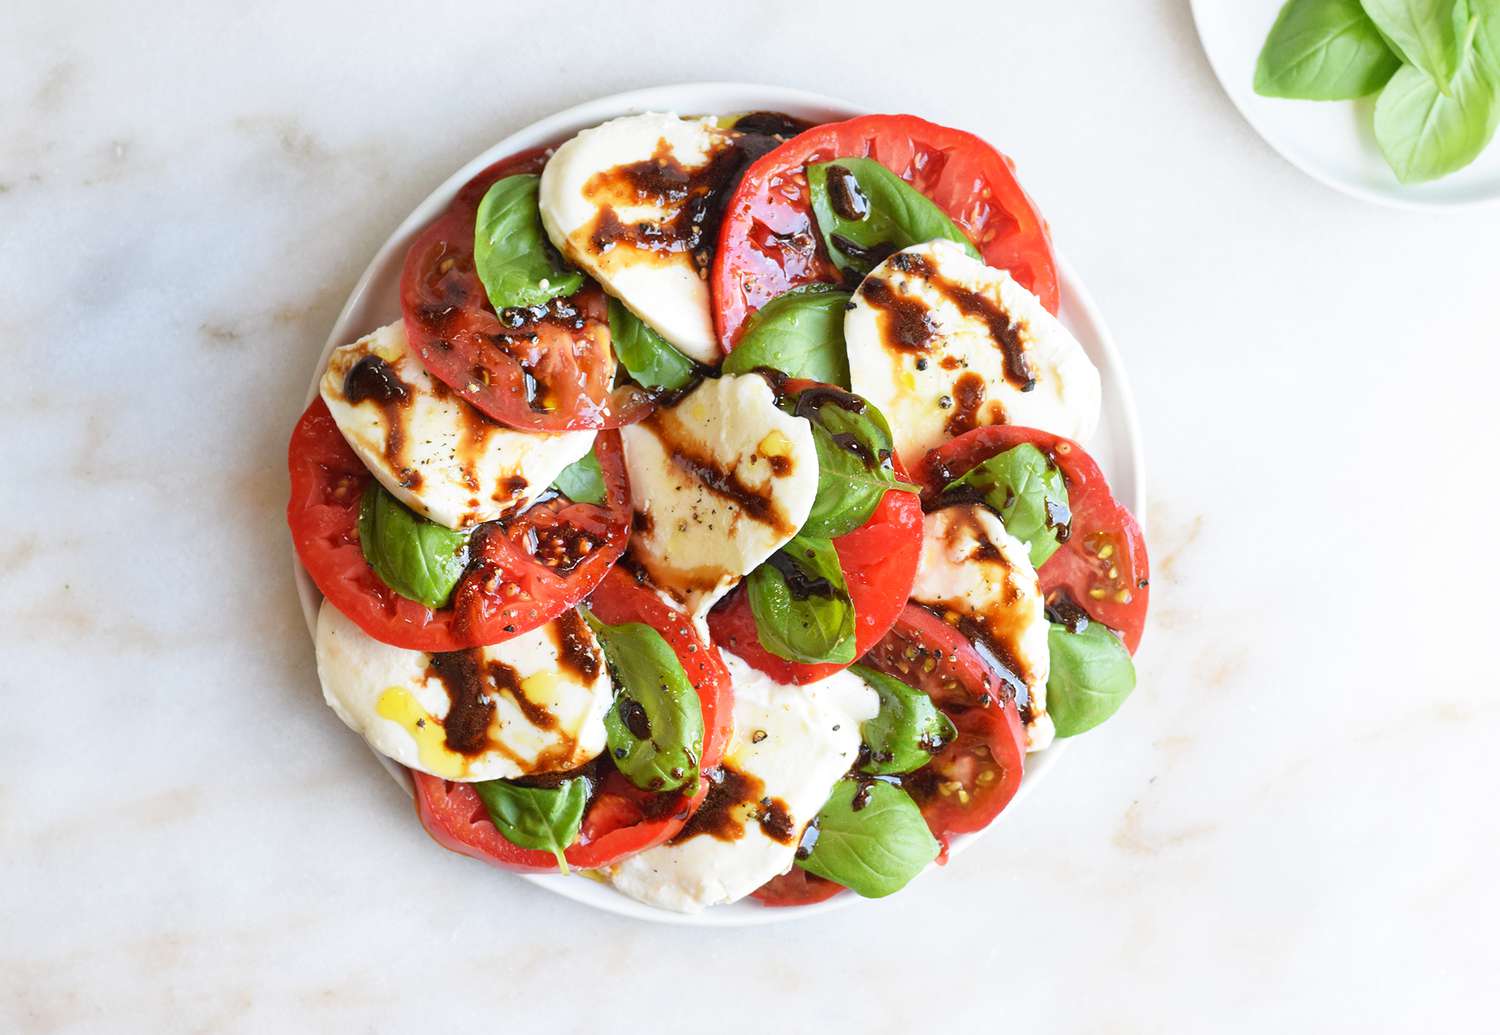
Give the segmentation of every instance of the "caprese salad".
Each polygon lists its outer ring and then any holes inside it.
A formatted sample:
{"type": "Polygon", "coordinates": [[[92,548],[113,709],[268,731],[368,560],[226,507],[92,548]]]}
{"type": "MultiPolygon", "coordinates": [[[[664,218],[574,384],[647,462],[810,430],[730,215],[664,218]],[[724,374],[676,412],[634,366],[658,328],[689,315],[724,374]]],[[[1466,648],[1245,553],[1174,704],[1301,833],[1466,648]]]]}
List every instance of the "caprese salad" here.
{"type": "Polygon", "coordinates": [[[642,902],[683,912],[752,897],[776,907],[895,892],[945,853],[955,837],[987,826],[1017,791],[1028,754],[1101,723],[1130,694],[1149,591],[1143,535],[1083,448],[1100,417],[1100,375],[1057,315],[1059,284],[1046,226],[1000,153],[975,136],[904,115],[870,115],[818,126],[760,111],[728,117],[629,114],[484,169],[410,245],[399,288],[402,318],[334,351],[291,440],[289,525],[300,560],[324,597],[315,632],[318,670],[327,704],[375,750],[411,771],[420,823],[444,847],[510,870],[583,872],[642,902]]]}

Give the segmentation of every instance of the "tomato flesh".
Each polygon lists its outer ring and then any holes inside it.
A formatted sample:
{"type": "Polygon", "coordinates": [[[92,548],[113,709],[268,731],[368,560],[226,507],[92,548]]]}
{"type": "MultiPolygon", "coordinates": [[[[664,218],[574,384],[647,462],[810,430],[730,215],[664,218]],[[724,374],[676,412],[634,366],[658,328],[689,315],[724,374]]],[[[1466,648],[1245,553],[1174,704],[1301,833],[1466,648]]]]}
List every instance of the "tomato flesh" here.
{"type": "Polygon", "coordinates": [[[847,890],[841,885],[822,877],[811,874],[796,865],[791,870],[772,879],[753,892],[752,896],[766,906],[775,907],[803,906],[825,901],[847,890]]]}
{"type": "MultiPolygon", "coordinates": [[[[671,607],[617,567],[609,572],[588,604],[600,619],[613,625],[639,621],[654,627],[672,648],[698,694],[706,727],[701,769],[717,766],[732,729],[732,684],[716,647],[700,638],[685,614],[671,607]]],[[[590,802],[578,839],[563,853],[571,866],[588,869],[609,865],[670,839],[703,801],[711,784],[701,779],[694,796],[653,794],[634,787],[602,758],[593,763],[601,786],[590,802]]],[[[521,848],[508,841],[491,821],[473,786],[413,772],[418,818],[431,837],[450,850],[504,869],[541,872],[556,870],[553,854],[521,848]]]]}
{"type": "Polygon", "coordinates": [[[842,157],[869,157],[882,163],[943,209],[976,245],[987,264],[1009,270],[1021,284],[1035,292],[1049,311],[1056,313],[1059,301],[1057,270],[1046,224],[1014,177],[1010,160],[976,136],[907,115],[870,115],[814,127],[753,162],[726,206],[711,277],[717,334],[726,353],[733,348],[747,319],[766,302],[792,288],[814,282],[838,283],[843,279],[824,251],[812,212],[805,166],[842,157]]]}
{"type": "Polygon", "coordinates": [[[991,457],[1023,443],[1034,445],[1051,458],[1063,475],[1067,487],[1071,517],[1069,538],[1038,570],[1043,596],[1050,602],[1065,593],[1096,621],[1118,632],[1133,655],[1142,637],[1149,601],[1149,561],[1142,531],[1134,516],[1115,499],[1100,468],[1076,442],[1035,429],[1013,426],[992,426],[975,429],[929,452],[915,476],[924,486],[924,499],[930,506],[948,483],[991,457]]]}
{"type": "Polygon", "coordinates": [[[364,557],[357,534],[360,499],[372,476],[347,443],[322,398],[316,398],[296,425],[289,448],[291,494],[286,517],[302,564],[328,601],[373,638],[395,646],[430,652],[453,651],[497,643],[550,621],[593,591],[623,551],[629,534],[631,509],[622,448],[618,431],[601,432],[594,443],[607,488],[606,506],[572,503],[561,497],[534,506],[513,520],[479,525],[470,541],[471,562],[456,587],[449,607],[435,610],[395,593],[377,576],[364,557]]]}

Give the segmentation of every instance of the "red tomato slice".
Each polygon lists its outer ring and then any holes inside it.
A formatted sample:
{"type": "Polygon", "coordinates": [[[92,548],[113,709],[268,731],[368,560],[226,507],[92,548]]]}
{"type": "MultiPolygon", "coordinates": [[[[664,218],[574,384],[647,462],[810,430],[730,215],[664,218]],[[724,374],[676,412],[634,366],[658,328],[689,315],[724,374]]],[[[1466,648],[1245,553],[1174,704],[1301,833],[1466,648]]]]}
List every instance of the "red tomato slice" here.
{"type": "Polygon", "coordinates": [[[991,457],[1022,443],[1030,443],[1050,456],[1064,476],[1072,515],[1068,540],[1039,569],[1042,593],[1050,601],[1064,592],[1087,611],[1091,618],[1118,632],[1133,655],[1141,639],[1149,603],[1149,562],[1143,534],[1134,516],[1114,498],[1100,468],[1076,442],[1035,429],[1012,426],[990,426],[972,430],[928,453],[916,478],[925,486],[924,497],[930,504],[945,485],[991,457]]]}
{"type": "Polygon", "coordinates": [[[769,300],[797,286],[815,282],[841,282],[840,274],[826,255],[811,212],[805,166],[842,157],[869,157],[881,162],[943,209],[973,241],[989,265],[1009,270],[1019,282],[1037,294],[1048,310],[1056,314],[1059,299],[1056,266],[1046,224],[1013,176],[1011,161],[976,136],[907,115],[871,115],[813,127],[752,163],[726,207],[712,273],[716,328],[724,351],[731,351],[747,318],[769,300]]]}
{"type": "Polygon", "coordinates": [[[617,426],[643,416],[650,406],[644,394],[625,392],[612,401],[610,387],[615,368],[609,337],[606,298],[592,283],[570,298],[554,300],[546,306],[495,312],[474,266],[475,214],[490,185],[509,175],[540,172],[548,157],[545,149],[535,149],[499,162],[483,171],[461,189],[446,211],[416,237],[408,251],[399,288],[408,339],[429,372],[493,419],[520,429],[556,431],[617,426]]]}
{"type": "Polygon", "coordinates": [[[322,398],[315,399],[298,422],[289,447],[291,490],[287,519],[300,560],[325,598],[372,637],[395,646],[430,652],[447,652],[496,643],[550,621],[593,591],[623,551],[630,532],[631,506],[619,432],[600,432],[595,444],[608,491],[607,507],[572,503],[561,497],[535,505],[515,520],[479,526],[470,542],[471,561],[454,592],[450,606],[437,611],[395,593],[380,580],[363,556],[357,533],[360,499],[372,476],[345,441],[322,398]]]}
{"type": "Polygon", "coordinates": [[[1013,697],[1001,690],[1004,685],[961,633],[936,616],[915,604],[907,605],[888,634],[861,662],[927,693],[958,728],[958,737],[934,757],[928,767],[902,777],[902,785],[918,803],[933,834],[943,845],[944,857],[954,835],[982,830],[1004,809],[1019,788],[1023,770],[1025,733],[1013,697]]]}
{"type": "Polygon", "coordinates": [[[764,905],[772,907],[803,906],[821,902],[847,890],[843,886],[794,866],[791,870],[772,879],[751,894],[764,905]]]}
{"type": "MultiPolygon", "coordinates": [[[[909,491],[888,490],[865,525],[833,540],[856,614],[855,657],[860,656],[884,636],[905,605],[915,579],[921,549],[922,515],[919,498],[909,491]]],[[[761,647],[747,593],[741,586],[709,615],[709,626],[715,641],[779,682],[799,685],[816,682],[848,666],[834,663],[804,664],[782,659],[761,647]]],[[[907,479],[898,459],[896,465],[898,478],[907,479]]]]}
{"type": "MultiPolygon", "coordinates": [[[[702,770],[718,764],[729,736],[732,719],[732,686],[717,649],[699,637],[686,617],[617,568],[611,570],[589,603],[595,614],[608,623],[644,622],[656,629],[673,649],[700,698],[705,726],[702,770]]],[[[601,789],[591,800],[577,841],[564,852],[570,865],[587,869],[608,865],[672,838],[707,795],[710,783],[702,779],[694,796],[654,794],[637,789],[612,768],[603,768],[601,789]]],[[[471,786],[413,772],[418,817],[431,837],[450,850],[508,870],[555,871],[557,862],[550,853],[520,848],[506,839],[490,820],[480,798],[471,786]]],[[[606,756],[594,766],[609,767],[606,756]]]]}

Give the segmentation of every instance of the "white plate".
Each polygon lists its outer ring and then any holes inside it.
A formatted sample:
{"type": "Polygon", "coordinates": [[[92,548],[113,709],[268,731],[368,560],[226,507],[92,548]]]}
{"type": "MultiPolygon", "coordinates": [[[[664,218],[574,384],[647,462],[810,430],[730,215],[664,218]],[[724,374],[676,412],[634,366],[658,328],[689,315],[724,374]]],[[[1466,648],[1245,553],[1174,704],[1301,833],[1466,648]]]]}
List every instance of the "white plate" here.
{"type": "MultiPolygon", "coordinates": [[[[305,404],[316,396],[318,380],[332,350],[400,316],[397,288],[407,246],[416,233],[440,213],[461,186],[481,170],[506,155],[560,141],[585,128],[623,114],[654,110],[684,113],[724,113],[753,110],[776,110],[819,122],[847,118],[866,111],[851,104],[797,90],[748,84],[704,83],[660,87],[600,98],[541,120],[500,141],[453,174],[407,217],[377,253],[340,313],[316,366],[305,404]]],[[[1142,458],[1134,404],[1116,347],[1074,270],[1059,256],[1062,319],[1080,341],[1103,376],[1103,407],[1100,428],[1088,449],[1108,475],[1117,497],[1142,516],[1145,499],[1142,458]]],[[[521,877],[558,894],[607,911],[646,920],[707,926],[744,926],[810,916],[864,901],[853,895],[841,895],[821,904],[791,909],[768,909],[750,901],[717,907],[696,915],[682,915],[643,905],[593,881],[576,877],[525,874],[521,877]]],[[[1059,760],[1065,741],[1031,758],[1011,810],[1059,760]]],[[[293,555],[298,591],[310,633],[315,633],[320,594],[293,555]]],[[[413,788],[405,770],[379,755],[390,774],[410,794],[413,788]]],[[[959,838],[952,847],[956,853],[979,835],[959,838]]]]}
{"type": "Polygon", "coordinates": [[[1253,91],[1253,77],[1258,56],[1283,0],[1192,0],[1191,5],[1198,34],[1213,70],[1233,103],[1267,143],[1297,168],[1329,186],[1360,199],[1389,206],[1413,209],[1472,207],[1500,201],[1500,144],[1493,144],[1471,165],[1443,179],[1423,184],[1401,185],[1380,153],[1372,128],[1374,96],[1357,101],[1316,102],[1261,97],[1253,91]]]}

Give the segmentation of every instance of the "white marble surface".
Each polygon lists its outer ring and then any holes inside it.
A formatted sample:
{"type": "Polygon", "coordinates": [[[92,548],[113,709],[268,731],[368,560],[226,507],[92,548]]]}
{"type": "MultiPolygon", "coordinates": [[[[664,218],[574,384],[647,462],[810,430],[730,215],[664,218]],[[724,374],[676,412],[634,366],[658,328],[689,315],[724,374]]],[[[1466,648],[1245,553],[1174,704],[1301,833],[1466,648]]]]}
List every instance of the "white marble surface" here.
{"type": "Polygon", "coordinates": [[[648,20],[621,4],[91,4],[19,0],[0,17],[0,425],[9,468],[0,513],[0,863],[0,1031],[544,1030],[767,1031],[1051,1030],[1065,1033],[1490,1030],[1495,1024],[1500,688],[1492,651],[1500,570],[1493,538],[1500,368],[1500,212],[1441,217],[1370,208],[1319,187],[1276,158],[1240,120],[1208,74],[1184,2],[926,4],[924,24],[898,6],[655,4],[648,20]],[[1135,697],[1117,719],[1077,744],[1055,777],[939,877],[893,899],[797,925],[717,932],[643,925],[592,912],[434,848],[374,760],[322,705],[288,570],[283,449],[321,339],[374,247],[432,186],[489,142],[542,114],[604,92],[711,77],[793,84],[976,129],[1008,150],[1110,320],[1130,365],[1146,431],[1155,612],[1135,697]]]}

